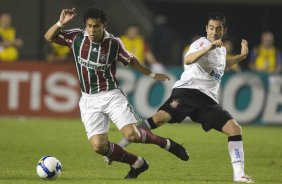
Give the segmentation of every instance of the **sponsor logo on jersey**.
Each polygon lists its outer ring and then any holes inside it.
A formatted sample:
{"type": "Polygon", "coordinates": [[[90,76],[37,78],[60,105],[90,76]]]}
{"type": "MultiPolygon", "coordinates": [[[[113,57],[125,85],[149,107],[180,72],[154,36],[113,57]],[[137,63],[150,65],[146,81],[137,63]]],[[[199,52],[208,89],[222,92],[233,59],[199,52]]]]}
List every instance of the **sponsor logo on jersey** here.
{"type": "Polygon", "coordinates": [[[110,68],[110,64],[104,64],[96,63],[92,61],[83,59],[84,58],[78,57],[78,63],[79,63],[84,66],[91,69],[102,71],[104,71],[110,68]]]}
{"type": "Polygon", "coordinates": [[[223,75],[223,72],[219,71],[212,70],[210,73],[210,76],[215,79],[219,81],[220,81],[223,75]]]}
{"type": "Polygon", "coordinates": [[[171,103],[170,104],[171,107],[173,108],[177,108],[177,107],[180,103],[180,99],[173,99],[171,103]]]}

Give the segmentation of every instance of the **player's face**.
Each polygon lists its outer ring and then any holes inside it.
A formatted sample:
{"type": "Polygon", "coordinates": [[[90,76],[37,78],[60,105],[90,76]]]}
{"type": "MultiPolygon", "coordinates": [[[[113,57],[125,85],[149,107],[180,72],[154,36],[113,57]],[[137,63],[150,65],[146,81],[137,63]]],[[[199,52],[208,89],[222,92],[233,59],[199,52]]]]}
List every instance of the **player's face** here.
{"type": "Polygon", "coordinates": [[[226,28],[224,28],[222,21],[214,20],[209,20],[207,27],[206,25],[207,39],[210,41],[214,41],[222,38],[222,37],[226,31],[226,28]]]}
{"type": "Polygon", "coordinates": [[[86,20],[86,29],[89,35],[89,39],[93,42],[94,42],[98,43],[102,41],[103,33],[105,28],[105,24],[101,22],[100,18],[96,19],[90,18],[86,20]]]}
{"type": "Polygon", "coordinates": [[[127,31],[127,36],[131,39],[132,39],[136,38],[139,34],[139,28],[134,26],[130,27],[129,27],[127,31]]]}

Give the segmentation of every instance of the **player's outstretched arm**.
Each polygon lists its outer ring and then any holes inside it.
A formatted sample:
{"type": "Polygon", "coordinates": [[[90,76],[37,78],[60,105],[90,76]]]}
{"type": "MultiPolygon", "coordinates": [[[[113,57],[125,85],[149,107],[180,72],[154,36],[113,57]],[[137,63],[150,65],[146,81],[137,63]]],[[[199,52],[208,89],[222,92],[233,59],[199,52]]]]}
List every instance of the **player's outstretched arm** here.
{"type": "Polygon", "coordinates": [[[60,15],[59,21],[56,23],[51,27],[48,30],[45,34],[45,39],[50,42],[53,41],[53,40],[61,28],[65,26],[68,23],[74,18],[76,14],[75,12],[75,8],[71,8],[73,9],[63,9],[60,15]]]}
{"type": "Polygon", "coordinates": [[[212,42],[211,43],[209,46],[197,51],[186,56],[185,55],[184,62],[184,63],[188,65],[191,64],[195,63],[200,58],[204,55],[211,50],[215,49],[217,47],[221,47],[223,44],[221,40],[216,40],[212,42]]]}
{"type": "Polygon", "coordinates": [[[145,75],[146,75],[158,81],[161,81],[170,80],[170,79],[167,75],[158,73],[155,73],[151,72],[151,70],[147,68],[140,64],[138,60],[137,60],[134,56],[132,60],[131,60],[129,65],[133,68],[139,71],[145,75]]]}
{"type": "Polygon", "coordinates": [[[240,62],[244,60],[247,56],[249,52],[248,47],[248,42],[244,39],[242,39],[241,44],[241,53],[237,55],[230,57],[229,56],[226,60],[227,64],[226,62],[226,68],[228,68],[235,64],[240,62]]]}

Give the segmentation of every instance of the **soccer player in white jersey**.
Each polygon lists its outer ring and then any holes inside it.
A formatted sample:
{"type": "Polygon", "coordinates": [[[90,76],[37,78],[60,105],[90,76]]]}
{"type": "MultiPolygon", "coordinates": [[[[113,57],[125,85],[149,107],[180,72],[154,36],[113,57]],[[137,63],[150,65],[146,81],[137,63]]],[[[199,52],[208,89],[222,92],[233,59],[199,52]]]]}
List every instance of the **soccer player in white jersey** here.
{"type": "MultiPolygon", "coordinates": [[[[226,59],[226,50],[222,43],[222,37],[226,31],[226,17],[220,13],[213,13],[208,19],[206,27],[206,37],[202,37],[192,43],[184,58],[184,71],[182,74],[180,79],[174,84],[171,96],[159,109],[157,113],[137,127],[146,127],[150,129],[154,129],[167,122],[172,123],[177,122],[181,122],[188,116],[195,122],[200,123],[205,131],[209,131],[210,129],[214,129],[227,135],[228,139],[228,150],[230,155],[233,168],[233,181],[239,182],[252,183],[254,182],[251,177],[247,176],[244,171],[244,155],[242,139],[242,131],[241,127],[231,115],[218,104],[218,91],[221,79],[224,73],[225,68],[228,68],[234,64],[239,63],[247,57],[248,51],[248,44],[246,40],[242,39],[241,44],[241,53],[231,58],[226,59]]],[[[130,143],[124,139],[118,143],[123,147],[124,147],[130,143]]]]}
{"type": "Polygon", "coordinates": [[[82,121],[85,127],[89,141],[94,151],[103,156],[107,156],[111,161],[115,161],[130,164],[130,172],[124,177],[127,179],[137,178],[139,174],[147,170],[149,166],[146,160],[128,152],[116,144],[109,142],[107,134],[109,129],[109,120],[111,120],[120,130],[125,138],[133,142],[149,144],[155,144],[167,150],[182,160],[187,161],[189,157],[184,147],[171,140],[155,135],[148,130],[141,128],[136,128],[135,124],[138,122],[138,118],[123,92],[121,90],[115,76],[116,72],[116,63],[119,61],[158,81],[163,81],[170,78],[164,74],[153,73],[139,63],[137,59],[126,51],[121,40],[107,32],[105,28],[107,18],[103,10],[96,8],[92,8],[87,11],[84,16],[85,29],[78,29],[62,30],[62,28],[72,20],[76,14],[74,9],[63,9],[60,15],[59,21],[49,28],[45,35],[46,40],[55,43],[68,46],[71,50],[73,54],[80,83],[82,95],[79,103],[82,121]]]}

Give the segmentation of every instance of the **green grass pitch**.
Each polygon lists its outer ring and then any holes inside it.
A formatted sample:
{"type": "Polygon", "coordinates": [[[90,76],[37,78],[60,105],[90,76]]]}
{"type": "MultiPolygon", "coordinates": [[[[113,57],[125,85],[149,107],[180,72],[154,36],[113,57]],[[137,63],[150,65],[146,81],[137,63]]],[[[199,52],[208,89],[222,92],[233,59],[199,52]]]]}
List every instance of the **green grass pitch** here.
{"type": "MultiPolygon", "coordinates": [[[[167,124],[154,131],[156,133],[162,136],[171,138],[178,142],[183,144],[189,151],[191,159],[187,162],[182,161],[165,151],[154,145],[132,144],[126,149],[145,158],[149,161],[150,166],[149,170],[139,176],[137,180],[126,181],[123,178],[127,173],[129,169],[128,165],[115,162],[113,165],[109,166],[104,163],[102,157],[92,151],[87,140],[83,125],[78,118],[69,120],[65,119],[15,118],[0,118],[0,184],[10,184],[14,183],[18,184],[53,183],[67,184],[71,183],[78,184],[121,184],[125,183],[144,184],[164,184],[168,183],[173,184],[183,183],[192,184],[219,184],[232,183],[232,170],[227,149],[227,139],[225,135],[214,131],[207,133],[204,132],[199,124],[191,123],[175,124],[171,125],[167,124]],[[62,176],[58,179],[53,181],[46,181],[39,178],[36,173],[36,168],[37,162],[43,155],[51,155],[57,157],[61,162],[63,166],[62,176]]],[[[243,126],[243,135],[245,154],[245,167],[246,173],[252,176],[256,181],[256,183],[282,183],[282,126],[243,126]]],[[[112,125],[108,134],[111,141],[117,142],[121,137],[121,133],[112,125]]]]}

